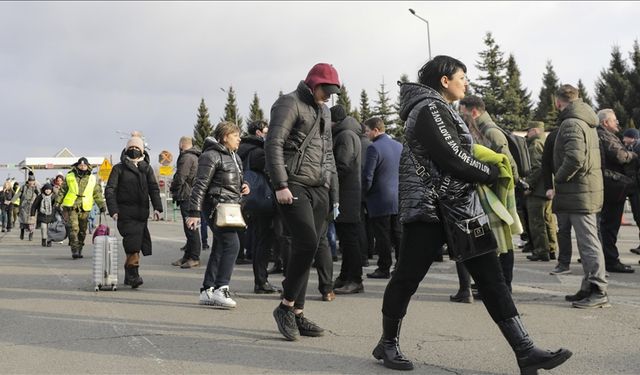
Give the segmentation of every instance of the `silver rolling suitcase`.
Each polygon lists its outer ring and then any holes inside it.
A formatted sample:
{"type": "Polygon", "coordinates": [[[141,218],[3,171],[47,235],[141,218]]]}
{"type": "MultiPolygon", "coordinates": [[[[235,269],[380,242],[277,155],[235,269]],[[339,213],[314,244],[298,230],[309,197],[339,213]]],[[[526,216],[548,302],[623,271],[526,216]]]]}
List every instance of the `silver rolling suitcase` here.
{"type": "Polygon", "coordinates": [[[117,237],[108,235],[99,235],[94,238],[93,271],[93,280],[96,292],[102,289],[109,289],[113,291],[117,290],[118,278],[118,262],[117,258],[118,250],[118,241],[117,237]]]}

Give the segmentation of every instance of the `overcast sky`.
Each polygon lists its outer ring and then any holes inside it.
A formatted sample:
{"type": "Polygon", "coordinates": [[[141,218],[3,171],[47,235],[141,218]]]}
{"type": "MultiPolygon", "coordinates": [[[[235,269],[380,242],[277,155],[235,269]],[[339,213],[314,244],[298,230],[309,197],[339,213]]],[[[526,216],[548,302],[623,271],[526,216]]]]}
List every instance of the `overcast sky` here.
{"type": "Polygon", "coordinates": [[[28,156],[52,156],[65,145],[78,156],[118,156],[125,142],[116,131],[142,130],[148,139],[154,164],[161,149],[176,153],[179,136],[192,134],[200,99],[204,97],[214,125],[222,114],[227,95],[220,88],[232,86],[236,89],[241,115],[246,116],[253,93],[257,92],[266,115],[279,91],[291,92],[317,61],[334,64],[355,105],[362,89],[366,89],[372,100],[383,78],[395,102],[398,77],[406,72],[413,81],[419,68],[427,59],[427,25],[409,13],[409,7],[429,21],[432,55],[447,54],[466,62],[472,80],[478,75],[474,65],[486,31],[490,31],[506,55],[513,53],[521,70],[523,83],[537,98],[547,59],[551,60],[562,83],[576,83],[581,78],[591,93],[600,71],[608,65],[612,45],[619,45],[626,58],[639,34],[640,2],[239,2],[101,2],[0,2],[0,163],[16,163],[28,156]]]}

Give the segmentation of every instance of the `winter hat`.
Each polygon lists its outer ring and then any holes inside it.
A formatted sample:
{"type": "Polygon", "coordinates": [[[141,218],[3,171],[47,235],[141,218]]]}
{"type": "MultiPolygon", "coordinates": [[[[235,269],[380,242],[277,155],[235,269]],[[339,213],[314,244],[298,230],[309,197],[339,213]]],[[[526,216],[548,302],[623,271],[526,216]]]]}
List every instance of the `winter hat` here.
{"type": "Polygon", "coordinates": [[[140,137],[134,136],[132,137],[131,137],[127,143],[126,148],[127,149],[129,149],[131,147],[136,147],[141,151],[145,150],[144,149],[144,142],[140,137]]]}
{"type": "Polygon", "coordinates": [[[339,104],[334,106],[330,108],[331,116],[331,121],[334,122],[340,122],[346,118],[346,112],[343,106],[339,104]]]}
{"type": "Polygon", "coordinates": [[[623,137],[626,137],[636,139],[640,138],[640,133],[637,129],[631,128],[627,129],[623,132],[623,137]]]}
{"type": "Polygon", "coordinates": [[[33,174],[29,174],[28,179],[28,181],[36,181],[35,176],[33,174]]]}
{"type": "Polygon", "coordinates": [[[41,192],[43,193],[46,191],[44,190],[50,189],[48,190],[53,190],[53,188],[51,184],[50,183],[46,183],[46,185],[45,183],[41,189],[41,192]]]}
{"type": "Polygon", "coordinates": [[[77,166],[81,164],[86,164],[84,165],[90,166],[90,165],[87,158],[85,157],[80,157],[76,163],[72,166],[77,166]]]}
{"type": "Polygon", "coordinates": [[[536,128],[544,130],[545,126],[544,122],[540,121],[529,121],[528,124],[528,129],[531,129],[536,128]]]}
{"type": "Polygon", "coordinates": [[[337,71],[332,65],[325,63],[318,63],[311,68],[304,82],[310,87],[312,91],[319,85],[323,85],[324,91],[328,94],[337,94],[340,90],[340,83],[337,71]]]}

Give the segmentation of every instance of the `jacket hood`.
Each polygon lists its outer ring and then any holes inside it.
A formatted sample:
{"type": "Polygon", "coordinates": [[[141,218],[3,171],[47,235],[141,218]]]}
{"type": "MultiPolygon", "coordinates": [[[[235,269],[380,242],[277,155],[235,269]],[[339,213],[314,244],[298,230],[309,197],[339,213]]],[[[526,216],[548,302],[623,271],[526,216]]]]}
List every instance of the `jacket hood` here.
{"type": "Polygon", "coordinates": [[[345,130],[351,130],[356,133],[359,137],[362,133],[362,128],[359,122],[354,118],[348,115],[345,119],[335,125],[332,129],[332,135],[334,136],[341,132],[345,130]]]}
{"type": "Polygon", "coordinates": [[[254,135],[247,135],[241,139],[241,144],[248,144],[260,147],[263,147],[264,145],[265,140],[261,137],[254,135]]]}
{"type": "Polygon", "coordinates": [[[576,100],[570,103],[558,116],[559,123],[565,120],[565,119],[574,118],[581,120],[587,123],[590,127],[594,128],[598,126],[599,121],[597,116],[594,110],[580,99],[576,99],[576,100]]]}
{"type": "Polygon", "coordinates": [[[428,98],[441,101],[441,102],[448,104],[441,95],[435,90],[425,85],[417,83],[400,83],[400,105],[399,116],[401,120],[406,121],[412,109],[420,102],[428,98]]]}
{"type": "Polygon", "coordinates": [[[230,152],[226,147],[221,144],[213,137],[210,136],[205,139],[203,146],[203,152],[206,151],[213,150],[221,152],[228,154],[230,154],[230,152]]]}
{"type": "Polygon", "coordinates": [[[197,146],[193,146],[187,150],[181,151],[186,154],[186,153],[193,154],[200,157],[201,151],[197,146]]]}
{"type": "Polygon", "coordinates": [[[314,99],[312,90],[311,89],[304,81],[300,81],[300,82],[296,90],[300,98],[306,103],[315,106],[313,107],[318,107],[318,106],[314,99]]]}

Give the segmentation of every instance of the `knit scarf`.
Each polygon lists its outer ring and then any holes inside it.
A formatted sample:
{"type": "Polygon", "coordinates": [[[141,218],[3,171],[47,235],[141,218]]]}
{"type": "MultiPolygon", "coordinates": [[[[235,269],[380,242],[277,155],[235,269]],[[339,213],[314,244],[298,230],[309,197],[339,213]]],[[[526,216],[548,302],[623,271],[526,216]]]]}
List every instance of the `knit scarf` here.
{"type": "Polygon", "coordinates": [[[40,208],[40,212],[46,215],[51,215],[52,213],[51,195],[47,195],[43,194],[42,202],[41,203],[40,208]]]}

